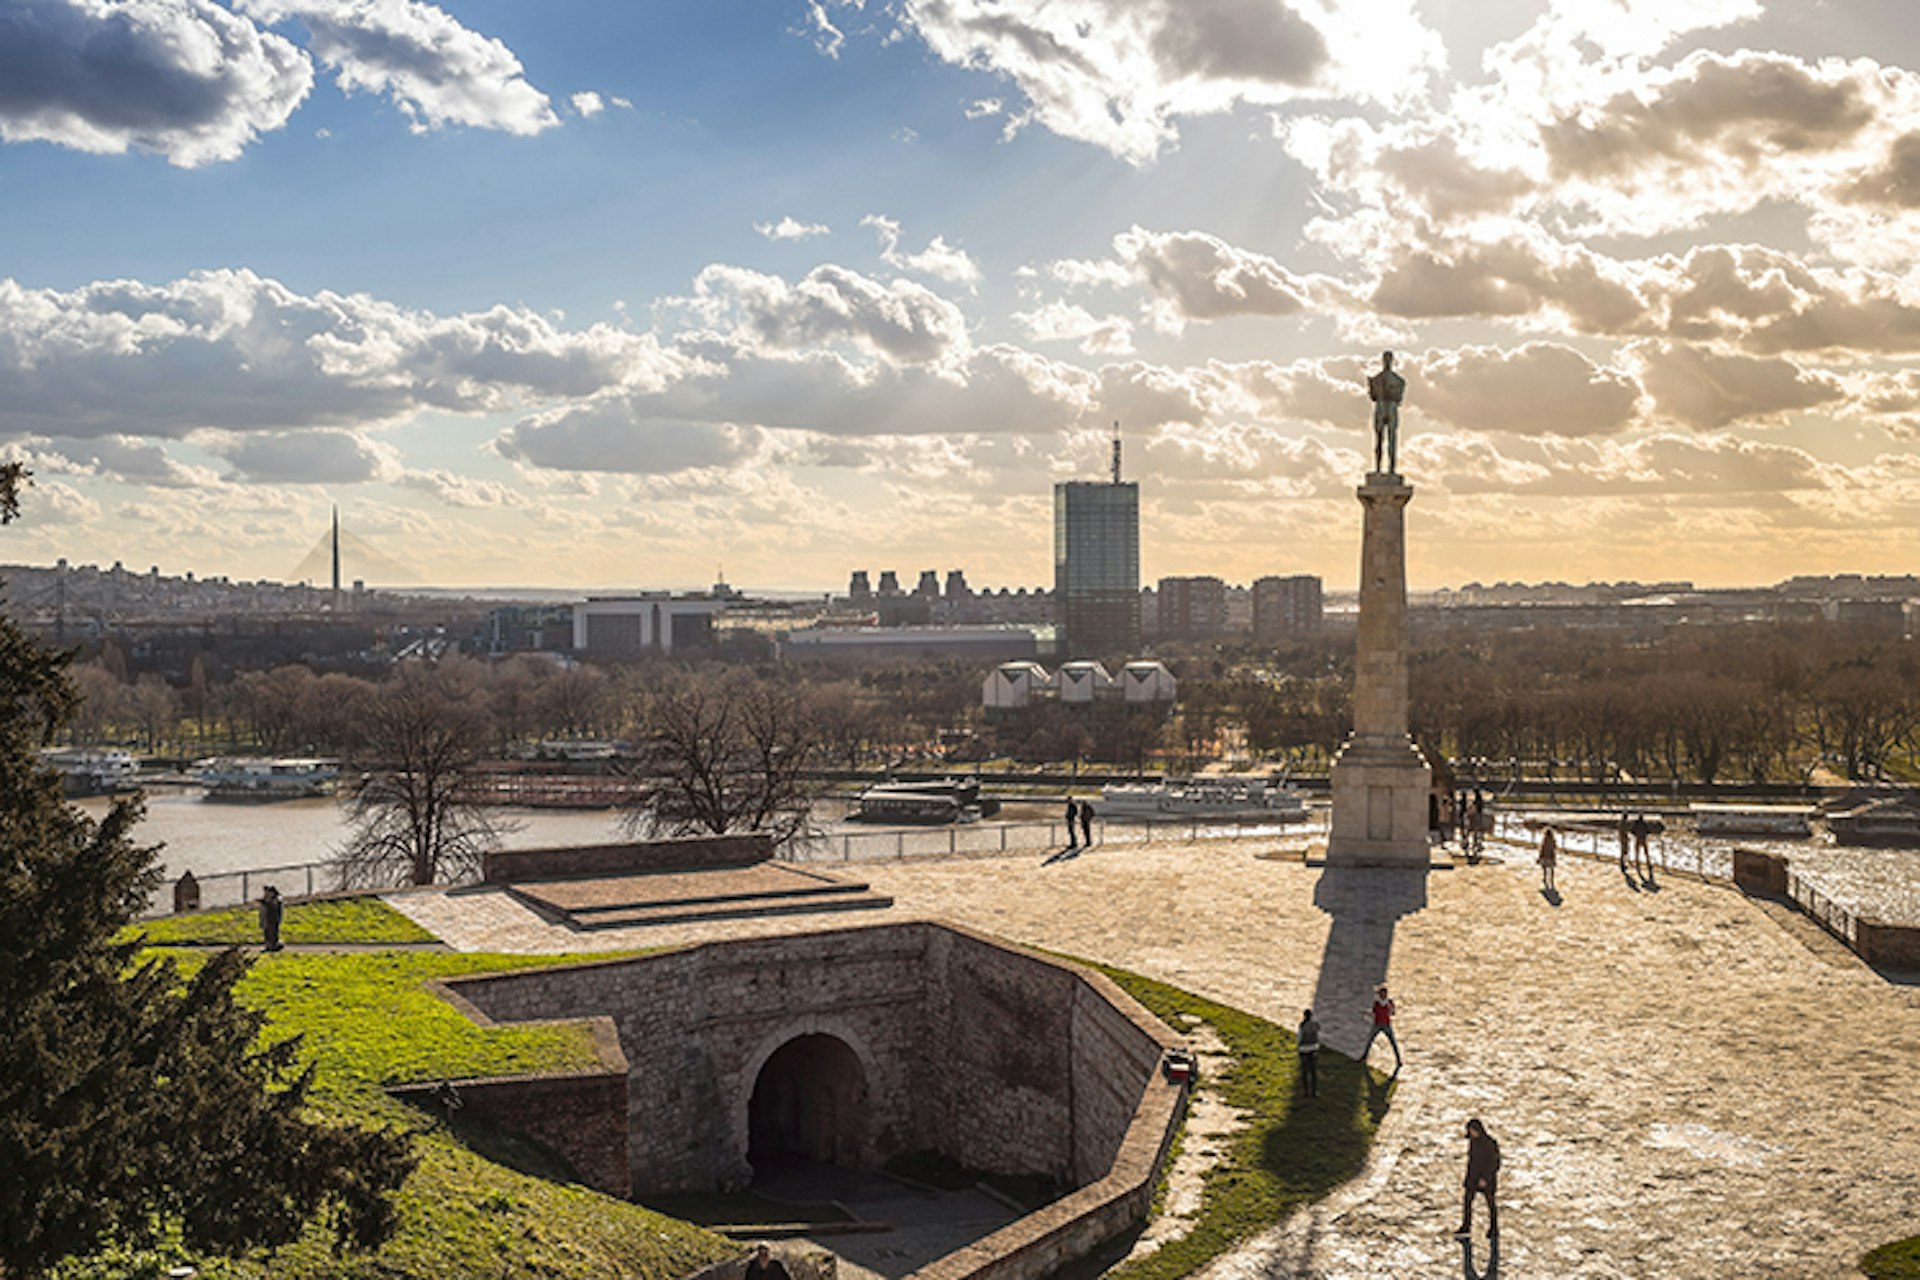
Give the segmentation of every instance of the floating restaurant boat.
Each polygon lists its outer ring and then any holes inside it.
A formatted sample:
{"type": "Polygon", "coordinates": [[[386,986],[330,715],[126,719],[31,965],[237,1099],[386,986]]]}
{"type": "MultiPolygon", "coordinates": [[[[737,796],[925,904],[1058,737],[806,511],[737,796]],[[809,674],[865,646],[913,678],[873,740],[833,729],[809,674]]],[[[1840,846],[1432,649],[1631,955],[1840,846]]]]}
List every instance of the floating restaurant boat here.
{"type": "Polygon", "coordinates": [[[978,780],[949,778],[931,781],[880,783],[862,792],[849,819],[866,822],[901,823],[936,825],[977,820],[987,812],[997,810],[997,801],[982,801],[978,780]]]}
{"type": "Polygon", "coordinates": [[[195,769],[194,777],[205,789],[205,799],[216,801],[262,802],[322,797],[333,793],[339,773],[336,761],[319,758],[230,758],[208,761],[195,769]]]}
{"type": "Polygon", "coordinates": [[[1829,815],[1828,826],[1836,842],[1843,844],[1920,849],[1920,809],[1912,801],[1888,798],[1870,801],[1851,809],[1829,815]]]}
{"type": "Polygon", "coordinates": [[[1106,785],[1100,799],[1091,802],[1096,816],[1105,819],[1134,820],[1173,820],[1203,818],[1252,818],[1283,822],[1303,820],[1308,816],[1304,800],[1290,786],[1261,778],[1202,776],[1182,781],[1106,785]]]}
{"type": "Polygon", "coordinates": [[[1819,810],[1813,805],[1774,805],[1719,803],[1694,803],[1690,807],[1696,834],[1703,836],[1747,835],[1780,838],[1807,838],[1813,834],[1811,822],[1819,810]]]}
{"type": "Polygon", "coordinates": [[[128,751],[116,749],[52,749],[41,753],[41,762],[61,775],[64,793],[69,797],[86,797],[124,793],[136,789],[139,764],[128,751]]]}

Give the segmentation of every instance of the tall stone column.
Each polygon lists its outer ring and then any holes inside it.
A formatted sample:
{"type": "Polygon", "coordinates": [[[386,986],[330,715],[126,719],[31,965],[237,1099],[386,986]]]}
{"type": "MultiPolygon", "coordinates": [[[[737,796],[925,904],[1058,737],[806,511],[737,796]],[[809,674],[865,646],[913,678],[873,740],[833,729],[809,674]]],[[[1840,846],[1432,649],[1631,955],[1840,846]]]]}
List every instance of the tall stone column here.
{"type": "Polygon", "coordinates": [[[1362,866],[1427,866],[1430,858],[1427,824],[1431,769],[1408,733],[1408,682],[1404,514],[1414,490],[1396,474],[1373,472],[1356,492],[1364,511],[1355,673],[1354,728],[1332,765],[1332,821],[1327,852],[1327,863],[1362,866]]]}

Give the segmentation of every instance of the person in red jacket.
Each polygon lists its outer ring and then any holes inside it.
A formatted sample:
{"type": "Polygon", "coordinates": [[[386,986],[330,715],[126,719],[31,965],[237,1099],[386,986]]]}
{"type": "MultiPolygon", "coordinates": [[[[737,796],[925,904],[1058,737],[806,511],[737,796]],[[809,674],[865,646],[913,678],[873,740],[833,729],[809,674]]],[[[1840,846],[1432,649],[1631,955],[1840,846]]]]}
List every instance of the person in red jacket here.
{"type": "Polygon", "coordinates": [[[1501,1161],[1499,1145],[1487,1132],[1481,1121],[1476,1118],[1466,1121],[1468,1153],[1461,1224],[1455,1233],[1458,1238],[1470,1237],[1473,1202],[1476,1194],[1484,1195],[1487,1203],[1490,1238],[1498,1238],[1497,1193],[1497,1176],[1501,1161]]]}
{"type": "Polygon", "coordinates": [[[1401,1069],[1402,1058],[1392,1024],[1395,1008],[1394,1002],[1389,996],[1387,987],[1383,984],[1377,988],[1372,1007],[1372,1028],[1361,1060],[1364,1064],[1375,1040],[1384,1034],[1395,1055],[1395,1075],[1401,1069]]]}

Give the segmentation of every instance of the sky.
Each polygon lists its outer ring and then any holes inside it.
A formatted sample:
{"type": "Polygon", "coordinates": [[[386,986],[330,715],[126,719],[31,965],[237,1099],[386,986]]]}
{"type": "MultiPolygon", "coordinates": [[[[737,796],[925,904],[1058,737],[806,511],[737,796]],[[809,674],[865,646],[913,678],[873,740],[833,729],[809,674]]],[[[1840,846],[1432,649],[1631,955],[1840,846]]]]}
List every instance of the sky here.
{"type": "Polygon", "coordinates": [[[0,563],[101,563],[286,580],[324,534],[331,508],[382,560],[345,569],[378,584],[648,588],[844,589],[850,570],[964,569],[975,587],[1050,585],[1053,483],[1104,477],[1115,422],[1142,499],[1142,576],[1312,574],[1351,587],[1372,438],[1364,378],[1389,348],[1408,384],[1400,431],[1412,586],[1551,579],[1769,583],[1799,573],[1920,572],[1920,25],[1902,0],[445,0],[0,0],[0,453],[33,469],[24,518],[0,535],[0,563]]]}

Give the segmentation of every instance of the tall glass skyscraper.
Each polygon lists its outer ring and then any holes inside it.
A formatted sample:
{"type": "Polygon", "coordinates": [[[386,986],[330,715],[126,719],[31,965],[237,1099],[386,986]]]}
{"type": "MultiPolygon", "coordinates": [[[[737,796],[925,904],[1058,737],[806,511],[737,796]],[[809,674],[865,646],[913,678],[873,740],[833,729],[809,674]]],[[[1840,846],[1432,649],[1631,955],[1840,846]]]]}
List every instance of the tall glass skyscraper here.
{"type": "Polygon", "coordinates": [[[1140,636],[1139,558],[1139,500],[1137,483],[1118,481],[1112,482],[1062,482],[1054,488],[1055,603],[1062,632],[1059,658],[1078,660],[1137,653],[1140,636]]]}

